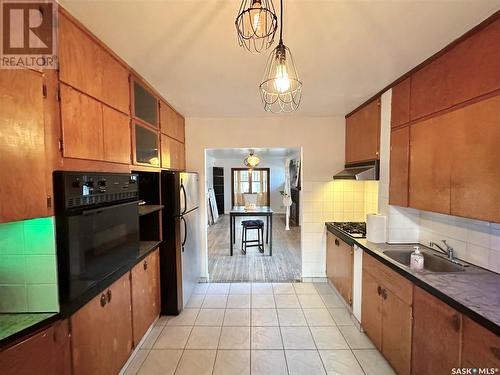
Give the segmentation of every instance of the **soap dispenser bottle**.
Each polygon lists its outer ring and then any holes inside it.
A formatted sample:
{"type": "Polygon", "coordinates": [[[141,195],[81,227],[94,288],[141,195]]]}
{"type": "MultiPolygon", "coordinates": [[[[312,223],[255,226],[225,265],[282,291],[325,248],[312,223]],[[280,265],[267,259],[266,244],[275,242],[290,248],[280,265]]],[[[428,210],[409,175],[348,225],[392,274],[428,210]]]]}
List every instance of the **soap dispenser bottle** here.
{"type": "Polygon", "coordinates": [[[410,269],[418,271],[422,270],[424,266],[424,257],[422,253],[420,251],[420,247],[418,246],[414,246],[414,252],[411,253],[410,258],[410,269]]]}

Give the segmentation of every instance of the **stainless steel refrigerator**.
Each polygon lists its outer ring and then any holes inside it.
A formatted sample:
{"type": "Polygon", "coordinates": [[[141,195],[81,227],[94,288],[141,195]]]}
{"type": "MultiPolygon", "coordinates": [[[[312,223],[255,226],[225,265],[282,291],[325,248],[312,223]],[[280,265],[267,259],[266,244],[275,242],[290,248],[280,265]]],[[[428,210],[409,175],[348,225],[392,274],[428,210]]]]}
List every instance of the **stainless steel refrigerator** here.
{"type": "Polygon", "coordinates": [[[194,173],[167,171],[161,171],[161,201],[164,206],[162,221],[163,242],[160,246],[161,309],[162,314],[175,315],[181,312],[189,299],[200,277],[200,244],[199,235],[200,229],[199,225],[200,221],[198,174],[194,173]]]}

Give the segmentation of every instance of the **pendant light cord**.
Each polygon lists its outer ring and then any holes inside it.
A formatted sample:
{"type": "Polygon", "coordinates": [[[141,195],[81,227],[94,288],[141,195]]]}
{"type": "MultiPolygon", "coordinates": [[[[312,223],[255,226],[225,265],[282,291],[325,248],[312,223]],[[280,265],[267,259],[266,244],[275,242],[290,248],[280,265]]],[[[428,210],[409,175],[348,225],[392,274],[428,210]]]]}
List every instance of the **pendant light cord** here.
{"type": "Polygon", "coordinates": [[[279,44],[282,44],[282,40],[283,24],[283,0],[280,0],[280,39],[279,44]]]}

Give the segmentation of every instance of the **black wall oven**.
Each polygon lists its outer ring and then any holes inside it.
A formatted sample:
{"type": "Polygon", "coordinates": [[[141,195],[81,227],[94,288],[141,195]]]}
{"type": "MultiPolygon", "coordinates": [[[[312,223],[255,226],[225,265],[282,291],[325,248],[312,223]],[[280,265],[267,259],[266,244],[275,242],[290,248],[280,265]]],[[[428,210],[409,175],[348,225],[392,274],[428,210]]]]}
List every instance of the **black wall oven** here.
{"type": "Polygon", "coordinates": [[[120,270],[127,270],[137,257],[139,249],[138,186],[138,179],[136,174],[69,172],[54,172],[54,181],[59,290],[59,297],[62,312],[69,314],[84,304],[121,275],[120,270]]]}

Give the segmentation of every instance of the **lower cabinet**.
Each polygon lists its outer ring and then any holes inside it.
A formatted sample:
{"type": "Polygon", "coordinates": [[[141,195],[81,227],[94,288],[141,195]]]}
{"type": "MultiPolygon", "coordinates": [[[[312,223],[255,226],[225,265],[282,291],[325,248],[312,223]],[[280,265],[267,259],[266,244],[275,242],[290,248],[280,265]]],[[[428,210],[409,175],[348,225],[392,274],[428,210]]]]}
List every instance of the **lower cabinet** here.
{"type": "Polygon", "coordinates": [[[29,375],[38,374],[71,375],[71,369],[70,337],[69,332],[68,321],[59,321],[47,328],[35,334],[23,341],[0,352],[0,373],[3,375],[29,375]]]}
{"type": "Polygon", "coordinates": [[[132,292],[132,314],[133,330],[134,346],[138,344],[148,329],[158,316],[160,311],[159,294],[159,250],[155,250],[133,268],[131,272],[132,292]]]}
{"type": "Polygon", "coordinates": [[[382,353],[398,374],[410,374],[412,334],[412,283],[364,252],[363,256],[362,291],[362,306],[361,325],[374,344],[382,353]]]}
{"type": "Polygon", "coordinates": [[[456,368],[460,367],[461,322],[462,320],[461,314],[445,303],[420,288],[414,287],[413,312],[413,329],[412,352],[412,374],[417,375],[440,374],[451,374],[452,368],[456,368]]]}
{"type": "Polygon", "coordinates": [[[471,368],[498,368],[500,364],[500,337],[489,331],[467,317],[463,316],[462,323],[463,334],[462,335],[462,367],[471,368]]]}
{"type": "Polygon", "coordinates": [[[354,253],[352,247],[329,232],[327,232],[327,254],[326,271],[328,279],[333,283],[346,302],[350,305],[352,305],[353,282],[353,271],[354,253]]]}
{"type": "Polygon", "coordinates": [[[132,328],[130,274],[127,273],[71,316],[72,338],[73,375],[100,375],[117,374],[125,363],[132,351],[132,328]]]}

